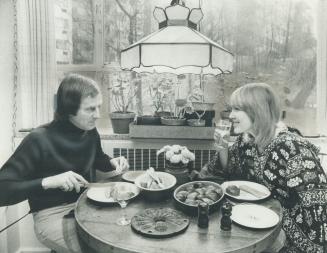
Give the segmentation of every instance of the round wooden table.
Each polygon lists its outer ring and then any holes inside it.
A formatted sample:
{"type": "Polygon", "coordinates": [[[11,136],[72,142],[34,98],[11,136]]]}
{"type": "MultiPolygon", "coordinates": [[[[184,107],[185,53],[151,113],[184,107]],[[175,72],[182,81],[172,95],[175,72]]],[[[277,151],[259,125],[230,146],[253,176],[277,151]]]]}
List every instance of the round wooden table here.
{"type": "MultiPolygon", "coordinates": [[[[86,244],[97,252],[108,253],[106,252],[161,253],[177,252],[197,253],[201,252],[212,253],[235,252],[239,253],[260,252],[267,248],[276,238],[281,228],[281,222],[276,226],[270,229],[258,230],[246,228],[233,224],[231,231],[222,231],[220,228],[220,220],[221,216],[220,211],[210,215],[209,225],[208,229],[202,229],[197,226],[197,217],[189,217],[190,223],[185,232],[169,238],[151,238],[145,237],[132,231],[131,226],[118,226],[115,222],[118,217],[122,215],[120,207],[116,204],[112,205],[100,205],[89,200],[84,192],[80,197],[75,208],[75,216],[77,223],[77,230],[80,237],[86,244]]],[[[163,202],[153,203],[146,202],[140,196],[130,201],[126,209],[126,214],[131,217],[143,210],[147,208],[170,207],[174,208],[174,200],[168,200],[163,202]]],[[[282,217],[282,210],[279,202],[273,199],[269,199],[260,204],[270,208],[282,217]]]]}

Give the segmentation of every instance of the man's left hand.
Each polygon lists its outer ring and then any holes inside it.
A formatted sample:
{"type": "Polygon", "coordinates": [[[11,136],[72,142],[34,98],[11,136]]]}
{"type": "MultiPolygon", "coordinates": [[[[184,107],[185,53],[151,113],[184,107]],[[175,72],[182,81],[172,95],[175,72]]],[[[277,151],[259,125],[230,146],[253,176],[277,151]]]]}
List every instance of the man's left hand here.
{"type": "Polygon", "coordinates": [[[129,164],[127,160],[124,156],[119,156],[121,157],[117,157],[110,160],[110,161],[112,165],[116,170],[116,172],[121,173],[128,170],[129,168],[129,164]]]}

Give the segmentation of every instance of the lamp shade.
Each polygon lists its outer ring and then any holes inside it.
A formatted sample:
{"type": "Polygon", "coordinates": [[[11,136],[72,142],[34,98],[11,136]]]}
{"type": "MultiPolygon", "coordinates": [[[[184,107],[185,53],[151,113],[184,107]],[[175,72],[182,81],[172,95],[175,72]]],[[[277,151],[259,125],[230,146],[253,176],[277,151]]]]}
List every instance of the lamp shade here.
{"type": "MultiPolygon", "coordinates": [[[[233,60],[233,54],[202,34],[194,28],[194,23],[189,20],[185,20],[185,17],[192,18],[197,21],[201,20],[199,9],[195,11],[190,11],[187,7],[178,5],[168,7],[165,11],[168,18],[163,25],[159,23],[159,27],[164,27],[133,44],[121,51],[121,67],[125,70],[132,70],[136,72],[150,72],[182,74],[192,73],[193,74],[207,74],[218,75],[232,72],[233,60]],[[169,20],[169,16],[173,16],[174,20],[169,20]],[[181,13],[181,18],[178,18],[178,13],[181,13]]],[[[157,14],[162,12],[156,10],[157,14]]]]}

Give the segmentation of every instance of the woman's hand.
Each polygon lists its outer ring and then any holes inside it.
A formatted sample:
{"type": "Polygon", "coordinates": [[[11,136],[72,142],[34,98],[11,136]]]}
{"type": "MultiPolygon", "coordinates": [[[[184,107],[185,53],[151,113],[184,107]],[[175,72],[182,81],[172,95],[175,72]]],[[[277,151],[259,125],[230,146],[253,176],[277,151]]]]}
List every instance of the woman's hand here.
{"type": "Polygon", "coordinates": [[[75,189],[76,193],[80,192],[80,188],[86,186],[88,183],[82,176],[72,171],[68,171],[68,172],[63,173],[53,176],[45,178],[42,181],[42,186],[45,190],[48,189],[53,189],[58,188],[64,191],[71,191],[75,189]]]}
{"type": "Polygon", "coordinates": [[[127,171],[129,168],[129,164],[127,160],[124,156],[119,156],[121,157],[117,157],[110,160],[111,165],[114,167],[117,173],[122,173],[123,171],[127,171]]]}
{"type": "Polygon", "coordinates": [[[231,127],[232,127],[232,123],[230,120],[222,119],[217,123],[217,124],[214,135],[215,143],[215,148],[219,150],[219,149],[224,148],[228,148],[228,143],[230,135],[231,127]]]}
{"type": "Polygon", "coordinates": [[[228,148],[228,144],[229,134],[222,135],[221,131],[219,129],[215,129],[214,136],[215,143],[214,144],[215,148],[218,150],[222,148],[228,148]]]}

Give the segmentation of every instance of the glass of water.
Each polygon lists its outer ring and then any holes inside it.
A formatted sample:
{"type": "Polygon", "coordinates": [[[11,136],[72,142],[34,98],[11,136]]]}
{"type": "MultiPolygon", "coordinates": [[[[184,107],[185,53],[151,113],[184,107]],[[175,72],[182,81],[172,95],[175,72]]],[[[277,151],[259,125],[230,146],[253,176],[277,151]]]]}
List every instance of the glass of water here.
{"type": "Polygon", "coordinates": [[[232,125],[232,123],[230,120],[226,119],[221,119],[217,124],[215,129],[215,133],[214,137],[217,145],[220,146],[222,142],[228,142],[232,125]]]}
{"type": "Polygon", "coordinates": [[[123,226],[129,225],[131,223],[131,219],[127,217],[125,209],[127,207],[128,201],[128,200],[130,197],[126,192],[122,192],[117,188],[115,188],[113,192],[113,197],[115,201],[119,204],[122,210],[122,216],[120,217],[116,220],[116,224],[123,226]]]}

